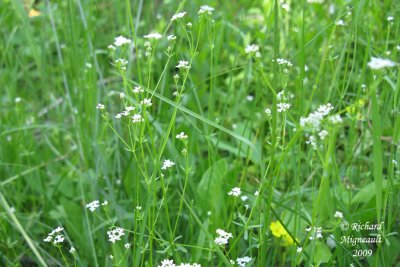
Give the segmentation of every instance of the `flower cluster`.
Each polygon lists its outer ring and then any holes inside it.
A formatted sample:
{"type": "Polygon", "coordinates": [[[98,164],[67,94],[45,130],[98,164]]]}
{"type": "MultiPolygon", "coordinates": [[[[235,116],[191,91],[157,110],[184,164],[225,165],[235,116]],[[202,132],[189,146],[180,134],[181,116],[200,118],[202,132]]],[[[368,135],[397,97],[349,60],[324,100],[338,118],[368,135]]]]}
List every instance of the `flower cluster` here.
{"type": "Polygon", "coordinates": [[[120,240],[121,240],[121,238],[125,233],[124,234],[124,229],[120,228],[121,227],[117,227],[112,230],[108,231],[107,230],[107,234],[110,242],[115,243],[115,241],[120,240]]]}
{"type": "Polygon", "coordinates": [[[42,241],[47,242],[51,242],[55,245],[57,245],[64,242],[65,237],[61,234],[59,233],[61,232],[65,229],[64,228],[59,226],[60,227],[58,227],[50,232],[47,237],[42,241]]]}
{"type": "Polygon", "coordinates": [[[214,8],[207,5],[202,5],[204,6],[201,6],[199,11],[198,12],[199,15],[203,15],[204,14],[208,15],[212,15],[212,14],[214,10],[214,8]]]}
{"type": "Polygon", "coordinates": [[[151,33],[142,37],[144,37],[144,38],[148,39],[152,39],[157,40],[162,38],[162,35],[158,33],[151,33]]]}
{"type": "Polygon", "coordinates": [[[172,22],[179,19],[183,18],[187,13],[188,12],[181,12],[179,13],[178,13],[172,16],[171,21],[172,22]]]}
{"type": "Polygon", "coordinates": [[[261,57],[261,55],[259,51],[259,46],[258,46],[254,44],[250,44],[252,45],[247,45],[245,49],[245,53],[248,54],[254,54],[257,58],[261,57]]]}
{"type": "Polygon", "coordinates": [[[372,56],[370,62],[368,62],[368,66],[372,69],[377,70],[377,69],[381,69],[389,67],[393,67],[397,65],[398,64],[388,59],[379,58],[373,57],[372,56]]]}
{"type": "Polygon", "coordinates": [[[320,227],[309,227],[305,229],[307,231],[305,232],[310,232],[309,240],[310,238],[310,240],[319,239],[323,237],[322,234],[322,228],[320,227]]]}
{"type": "Polygon", "coordinates": [[[241,267],[245,267],[247,263],[249,263],[252,259],[250,257],[246,256],[245,257],[239,258],[236,259],[237,264],[241,267]]]}
{"type": "Polygon", "coordinates": [[[189,263],[181,263],[180,265],[176,265],[173,260],[170,260],[166,259],[162,261],[160,265],[157,266],[160,267],[201,267],[201,265],[196,263],[191,264],[189,263]]]}
{"type": "MultiPolygon", "coordinates": [[[[124,45],[132,43],[131,42],[131,40],[126,38],[127,37],[121,36],[117,36],[119,37],[115,37],[114,42],[114,46],[119,47],[124,45]]],[[[109,47],[110,49],[110,46],[109,47]]]]}
{"type": "Polygon", "coordinates": [[[123,116],[127,116],[131,113],[130,112],[134,110],[135,108],[131,106],[127,106],[124,111],[115,115],[114,117],[118,119],[122,117],[123,116]]]}
{"type": "Polygon", "coordinates": [[[189,70],[192,67],[189,64],[189,62],[184,60],[180,60],[178,63],[178,66],[177,64],[176,68],[181,69],[189,70]]]}
{"type": "MultiPolygon", "coordinates": [[[[303,117],[300,118],[300,126],[304,127],[307,126],[311,127],[314,130],[318,130],[320,129],[321,121],[333,110],[333,106],[329,103],[325,104],[327,105],[322,105],[315,111],[309,114],[309,116],[305,118],[303,117]]],[[[337,116],[334,120],[338,120],[337,116]]]]}
{"type": "Polygon", "coordinates": [[[176,136],[177,139],[179,139],[183,140],[188,138],[188,136],[183,132],[182,132],[177,135],[176,136]]]}
{"type": "Polygon", "coordinates": [[[214,241],[217,245],[222,246],[228,244],[228,240],[229,238],[233,238],[233,235],[231,233],[225,232],[225,231],[221,229],[217,229],[216,232],[218,234],[218,238],[217,236],[214,241]]]}
{"type": "Polygon", "coordinates": [[[236,188],[232,188],[230,192],[228,192],[228,195],[235,196],[235,197],[239,197],[241,194],[241,189],[238,187],[234,187],[236,188]]]}
{"type": "Polygon", "coordinates": [[[175,164],[174,162],[168,159],[166,159],[165,161],[164,159],[163,166],[162,165],[161,169],[164,170],[168,169],[174,166],[175,164]]]}

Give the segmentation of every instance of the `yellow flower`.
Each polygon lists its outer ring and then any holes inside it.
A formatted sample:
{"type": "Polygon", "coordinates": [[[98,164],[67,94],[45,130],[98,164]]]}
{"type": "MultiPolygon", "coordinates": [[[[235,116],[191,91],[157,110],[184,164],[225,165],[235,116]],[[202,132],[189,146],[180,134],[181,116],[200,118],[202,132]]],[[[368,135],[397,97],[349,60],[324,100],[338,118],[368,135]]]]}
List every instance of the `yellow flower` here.
{"type": "Polygon", "coordinates": [[[276,237],[281,239],[281,244],[282,246],[286,246],[293,245],[294,241],[293,239],[286,230],[283,226],[279,221],[274,221],[276,222],[271,222],[270,227],[270,229],[273,235],[276,237]]]}
{"type": "Polygon", "coordinates": [[[37,10],[32,8],[29,12],[28,15],[30,18],[40,16],[41,13],[37,10]]]}

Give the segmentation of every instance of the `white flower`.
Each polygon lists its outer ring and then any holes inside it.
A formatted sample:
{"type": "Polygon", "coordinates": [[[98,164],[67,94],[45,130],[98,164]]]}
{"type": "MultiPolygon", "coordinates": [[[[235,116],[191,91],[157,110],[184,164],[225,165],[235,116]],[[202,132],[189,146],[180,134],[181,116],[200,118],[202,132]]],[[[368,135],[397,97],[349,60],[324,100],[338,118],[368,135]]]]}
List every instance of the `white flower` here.
{"type": "Polygon", "coordinates": [[[288,65],[286,66],[290,67],[294,65],[288,60],[281,58],[279,58],[275,61],[280,65],[288,65]]]}
{"type": "Polygon", "coordinates": [[[398,163],[394,158],[392,161],[393,165],[397,166],[398,164],[398,163]]]}
{"type": "Polygon", "coordinates": [[[176,68],[180,69],[184,68],[182,69],[187,69],[187,70],[191,68],[188,61],[181,60],[178,62],[178,66],[177,64],[176,68]]]}
{"type": "Polygon", "coordinates": [[[244,257],[240,258],[239,259],[238,257],[236,261],[238,265],[242,267],[247,266],[245,265],[251,261],[251,258],[247,256],[244,257]]]}
{"type": "Polygon", "coordinates": [[[337,115],[334,115],[328,118],[329,121],[333,124],[340,124],[342,121],[342,119],[339,114],[335,114],[337,115]]]}
{"type": "Polygon", "coordinates": [[[122,99],[125,98],[125,94],[121,92],[119,96],[121,100],[122,99]]]}
{"type": "Polygon", "coordinates": [[[170,260],[166,259],[161,262],[161,265],[157,266],[160,267],[176,267],[176,266],[173,261],[174,260],[170,260]]]}
{"type": "Polygon", "coordinates": [[[241,189],[237,187],[233,188],[232,188],[230,192],[228,192],[228,195],[233,195],[231,196],[239,197],[241,194],[241,189]]]}
{"type": "Polygon", "coordinates": [[[317,148],[317,146],[316,141],[314,136],[310,136],[308,140],[307,139],[306,144],[310,144],[315,151],[317,148]]]}
{"type": "Polygon", "coordinates": [[[163,170],[165,170],[174,166],[175,164],[174,162],[168,159],[166,159],[165,161],[164,159],[163,166],[160,168],[163,170]]]}
{"type": "Polygon", "coordinates": [[[250,95],[249,94],[246,98],[246,100],[250,102],[254,100],[254,96],[250,95]]]}
{"type": "Polygon", "coordinates": [[[143,99],[140,103],[142,105],[149,107],[152,105],[151,100],[152,99],[148,99],[147,98],[143,99]]]}
{"type": "Polygon", "coordinates": [[[99,200],[94,200],[96,201],[93,201],[90,203],[86,205],[86,209],[87,208],[92,212],[94,212],[99,206],[99,200]]]}
{"type": "Polygon", "coordinates": [[[323,130],[317,134],[319,135],[319,136],[321,140],[324,140],[328,134],[328,131],[324,130],[323,130]]]}
{"type": "Polygon", "coordinates": [[[131,118],[133,123],[137,123],[145,121],[144,120],[140,114],[134,114],[131,118]]]}
{"type": "Polygon", "coordinates": [[[120,240],[121,240],[121,237],[125,234],[123,229],[119,227],[117,227],[112,230],[108,231],[107,232],[109,239],[110,242],[115,243],[115,241],[120,240]]]}
{"type": "Polygon", "coordinates": [[[49,235],[42,241],[47,242],[51,242],[53,237],[50,235],[49,235]]]}
{"type": "Polygon", "coordinates": [[[250,44],[252,45],[247,45],[245,49],[245,53],[247,54],[251,54],[254,53],[259,52],[259,46],[258,46],[254,44],[250,44]]]}
{"type": "Polygon", "coordinates": [[[54,240],[53,243],[55,245],[59,243],[63,243],[64,239],[65,239],[63,235],[57,235],[54,240]]]}
{"type": "Polygon", "coordinates": [[[204,6],[201,6],[199,11],[198,12],[199,15],[205,14],[212,15],[212,13],[214,10],[214,8],[207,5],[202,5],[204,6]]]}
{"type": "Polygon", "coordinates": [[[182,132],[177,135],[176,136],[177,139],[186,139],[189,137],[183,132],[182,132]]]}
{"type": "Polygon", "coordinates": [[[100,204],[103,206],[107,206],[108,205],[108,201],[106,200],[102,202],[104,203],[100,204]]]}
{"type": "Polygon", "coordinates": [[[301,253],[303,249],[301,248],[303,247],[297,247],[297,248],[296,252],[299,253],[301,253]]]}
{"type": "Polygon", "coordinates": [[[111,50],[116,50],[116,47],[113,45],[108,45],[108,49],[111,50]]]}
{"type": "Polygon", "coordinates": [[[375,69],[380,69],[388,67],[393,67],[397,65],[398,64],[388,59],[378,58],[372,57],[370,62],[368,62],[368,66],[372,69],[377,70],[375,69]]]}
{"type": "Polygon", "coordinates": [[[132,89],[133,93],[137,94],[145,91],[140,87],[142,86],[138,86],[134,87],[133,91],[132,89]]]}
{"type": "Polygon", "coordinates": [[[241,200],[244,201],[246,201],[248,198],[248,196],[244,195],[245,196],[241,196],[241,200]]]}
{"type": "Polygon", "coordinates": [[[120,36],[116,37],[114,41],[114,45],[118,47],[122,46],[126,44],[130,44],[131,42],[131,40],[126,38],[123,36],[120,36]]]}
{"type": "Polygon", "coordinates": [[[172,41],[172,40],[176,40],[177,37],[174,35],[168,35],[167,38],[167,40],[172,41]]]}
{"type": "Polygon", "coordinates": [[[115,60],[115,64],[120,66],[122,67],[127,65],[128,63],[128,61],[127,60],[122,58],[119,58],[115,60]]]}
{"type": "Polygon", "coordinates": [[[392,22],[394,19],[394,17],[392,16],[388,16],[387,19],[387,21],[392,22]]]}
{"type": "Polygon", "coordinates": [[[344,26],[345,25],[343,20],[341,19],[337,21],[336,24],[338,26],[344,26]]]}
{"type": "Polygon", "coordinates": [[[73,247],[71,247],[69,251],[69,253],[71,253],[72,254],[76,252],[76,249],[73,247]]]}
{"type": "MultiPolygon", "coordinates": [[[[319,106],[317,110],[309,114],[309,116],[305,118],[301,117],[300,120],[300,124],[302,127],[309,126],[313,128],[313,130],[319,130],[321,122],[325,116],[326,116],[335,108],[329,103],[327,103],[327,104],[319,106]]],[[[341,116],[337,117],[338,116],[334,117],[332,122],[335,121],[335,122],[340,120],[341,121],[340,117],[341,116]]]]}
{"type": "Polygon", "coordinates": [[[217,229],[216,232],[218,234],[218,238],[217,236],[214,241],[216,244],[221,246],[224,245],[228,244],[228,240],[229,238],[233,238],[233,235],[230,233],[228,233],[221,229],[217,229]]]}
{"type": "Polygon", "coordinates": [[[92,64],[90,63],[85,63],[85,65],[88,69],[92,68],[92,64]]]}
{"type": "Polygon", "coordinates": [[[187,13],[188,12],[182,12],[178,13],[172,16],[171,21],[171,22],[184,17],[187,13]]]}
{"type": "Polygon", "coordinates": [[[158,33],[151,33],[149,34],[144,36],[144,38],[149,39],[154,39],[156,40],[162,38],[162,35],[158,33]]]}
{"type": "Polygon", "coordinates": [[[287,111],[291,106],[291,104],[282,102],[283,103],[278,103],[277,106],[278,107],[277,112],[279,112],[279,113],[287,111]]]}
{"type": "Polygon", "coordinates": [[[343,219],[343,213],[338,211],[336,211],[334,215],[335,218],[343,219]]]}
{"type": "Polygon", "coordinates": [[[103,110],[105,109],[105,106],[103,104],[99,103],[98,103],[96,107],[96,109],[103,110]]]}
{"type": "Polygon", "coordinates": [[[131,244],[129,243],[127,243],[123,246],[127,249],[129,249],[131,246],[131,244]]]}

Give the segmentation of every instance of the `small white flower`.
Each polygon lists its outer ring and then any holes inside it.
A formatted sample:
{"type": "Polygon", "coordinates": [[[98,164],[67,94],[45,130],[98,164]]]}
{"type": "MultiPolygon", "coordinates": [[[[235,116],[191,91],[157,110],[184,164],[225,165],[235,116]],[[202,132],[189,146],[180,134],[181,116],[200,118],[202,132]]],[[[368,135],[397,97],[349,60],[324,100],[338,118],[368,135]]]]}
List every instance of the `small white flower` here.
{"type": "Polygon", "coordinates": [[[187,13],[188,12],[182,12],[178,13],[172,16],[171,21],[171,22],[184,17],[187,13]]]}
{"type": "Polygon", "coordinates": [[[257,196],[259,196],[259,191],[255,191],[254,195],[257,196]]]}
{"type": "Polygon", "coordinates": [[[337,21],[336,24],[338,26],[345,26],[344,21],[341,19],[337,21]]]}
{"type": "Polygon", "coordinates": [[[104,201],[102,201],[104,202],[100,204],[103,206],[107,206],[108,205],[108,201],[106,200],[104,201]]]}
{"type": "Polygon", "coordinates": [[[144,36],[144,38],[149,39],[153,39],[157,40],[162,38],[162,35],[158,33],[151,33],[149,34],[144,36]]]}
{"type": "Polygon", "coordinates": [[[151,99],[148,99],[147,98],[143,99],[140,103],[141,105],[149,107],[152,106],[151,99]]]}
{"type": "Polygon", "coordinates": [[[189,28],[192,28],[192,24],[193,23],[189,22],[185,25],[189,28]]]}
{"type": "Polygon", "coordinates": [[[118,47],[128,44],[132,43],[131,42],[131,40],[126,38],[127,37],[121,36],[119,36],[115,38],[114,45],[118,47]]]}
{"type": "Polygon", "coordinates": [[[249,94],[246,98],[246,100],[250,102],[254,100],[254,96],[250,95],[249,94]]]}
{"type": "Polygon", "coordinates": [[[267,108],[263,111],[267,114],[268,117],[271,116],[272,112],[271,113],[271,109],[267,108]]]}
{"type": "Polygon", "coordinates": [[[53,237],[50,235],[49,235],[42,241],[47,242],[51,242],[53,237]]]}
{"type": "Polygon", "coordinates": [[[141,115],[142,114],[134,114],[131,118],[133,123],[139,123],[144,121],[144,120],[141,115]]]}
{"type": "Polygon", "coordinates": [[[236,188],[232,188],[230,192],[228,192],[228,195],[233,195],[231,196],[239,197],[241,194],[241,189],[238,187],[234,187],[236,188]]]}
{"type": "Polygon", "coordinates": [[[136,210],[140,211],[142,208],[141,206],[136,206],[136,210]]]}
{"type": "Polygon", "coordinates": [[[299,253],[301,253],[303,249],[301,248],[303,247],[297,247],[297,248],[296,252],[299,253]]]}
{"type": "Polygon", "coordinates": [[[244,195],[245,196],[241,196],[241,200],[244,201],[246,201],[248,198],[248,196],[244,195]]]}
{"type": "Polygon", "coordinates": [[[394,19],[394,17],[392,16],[388,16],[387,19],[387,21],[392,22],[394,19]]]}
{"type": "Polygon", "coordinates": [[[166,259],[161,262],[161,265],[157,266],[160,267],[176,267],[176,266],[173,261],[174,260],[170,260],[166,259]]]}
{"type": "Polygon", "coordinates": [[[141,86],[138,86],[134,87],[133,91],[132,89],[133,93],[137,94],[143,92],[144,92],[144,91],[141,86]]]}
{"type": "Polygon", "coordinates": [[[69,251],[69,253],[71,253],[72,254],[76,252],[76,249],[73,247],[71,247],[69,251]]]}
{"type": "Polygon", "coordinates": [[[96,107],[96,109],[103,110],[105,109],[105,106],[103,104],[99,103],[98,103],[96,107]]]}
{"type": "Polygon", "coordinates": [[[93,68],[92,67],[92,64],[90,63],[86,63],[85,66],[89,69],[93,68]]]}
{"type": "Polygon", "coordinates": [[[334,249],[336,247],[336,243],[334,235],[330,234],[332,235],[329,235],[326,241],[327,246],[331,249],[334,249]]]}
{"type": "Polygon", "coordinates": [[[117,49],[116,48],[114,45],[108,45],[108,49],[113,51],[117,49]]]}
{"type": "Polygon", "coordinates": [[[249,263],[251,260],[251,258],[247,256],[241,258],[237,258],[236,263],[237,261],[237,264],[241,267],[245,267],[247,263],[249,263]]]}
{"type": "Polygon", "coordinates": [[[212,15],[212,13],[214,10],[214,8],[207,5],[202,5],[204,6],[201,6],[199,11],[198,12],[199,15],[205,14],[212,15]]]}
{"type": "Polygon", "coordinates": [[[317,148],[317,146],[316,141],[314,136],[310,136],[308,140],[307,139],[306,144],[310,144],[315,151],[317,148]]]}
{"type": "Polygon", "coordinates": [[[334,215],[335,218],[343,219],[343,213],[338,211],[336,211],[334,215]]]}
{"type": "Polygon", "coordinates": [[[177,139],[183,139],[181,140],[186,139],[189,137],[183,132],[182,132],[177,135],[176,136],[177,139]]]}
{"type": "Polygon", "coordinates": [[[218,234],[218,238],[217,236],[214,241],[217,245],[222,246],[228,244],[228,242],[229,238],[233,238],[233,235],[231,233],[225,232],[225,231],[221,229],[217,229],[216,232],[218,234]]]}
{"type": "Polygon", "coordinates": [[[176,40],[177,37],[174,35],[168,35],[167,38],[167,40],[172,41],[172,40],[176,40]]]}
{"type": "Polygon", "coordinates": [[[288,67],[292,67],[293,65],[290,61],[282,58],[277,58],[276,62],[280,65],[287,65],[288,67]]]}
{"type": "Polygon", "coordinates": [[[129,249],[131,246],[131,244],[129,243],[127,243],[123,246],[127,249],[129,249]]]}
{"type": "Polygon", "coordinates": [[[368,66],[372,69],[377,70],[375,69],[380,69],[388,67],[393,67],[397,65],[398,64],[388,59],[379,58],[371,57],[371,61],[369,63],[368,61],[368,66]]]}
{"type": "Polygon", "coordinates": [[[321,140],[323,140],[327,137],[325,136],[328,136],[328,131],[324,130],[323,130],[318,133],[318,134],[321,140]]]}
{"type": "Polygon", "coordinates": [[[397,166],[398,164],[398,163],[394,158],[392,161],[393,165],[397,166]]]}
{"type": "Polygon", "coordinates": [[[121,240],[121,238],[125,233],[124,234],[124,229],[120,228],[121,227],[117,227],[112,230],[108,231],[107,232],[109,239],[110,242],[115,243],[115,241],[120,240],[121,240]]]}
{"type": "Polygon", "coordinates": [[[63,243],[65,238],[64,237],[63,235],[57,235],[54,240],[53,243],[55,245],[60,244],[58,243],[63,243]]]}
{"type": "Polygon", "coordinates": [[[245,53],[248,54],[252,54],[258,52],[259,52],[259,46],[258,46],[254,44],[250,44],[252,45],[247,45],[245,49],[245,53]]]}
{"type": "Polygon", "coordinates": [[[96,201],[93,201],[90,203],[86,205],[86,209],[87,208],[92,212],[93,212],[100,206],[99,204],[99,200],[94,200],[96,201]]]}
{"type": "Polygon", "coordinates": [[[187,70],[191,68],[188,61],[182,60],[181,59],[178,63],[178,66],[177,64],[176,68],[181,69],[185,69],[187,70]]]}
{"type": "Polygon", "coordinates": [[[165,161],[164,159],[163,166],[160,168],[163,170],[165,170],[174,166],[175,164],[174,162],[168,159],[166,159],[165,161]]]}
{"type": "Polygon", "coordinates": [[[279,113],[287,111],[291,106],[291,104],[282,102],[283,103],[278,103],[277,106],[278,107],[277,112],[279,112],[279,113]]]}
{"type": "Polygon", "coordinates": [[[340,124],[342,121],[342,119],[339,114],[335,114],[337,115],[334,115],[328,118],[329,121],[333,124],[340,124]]]}

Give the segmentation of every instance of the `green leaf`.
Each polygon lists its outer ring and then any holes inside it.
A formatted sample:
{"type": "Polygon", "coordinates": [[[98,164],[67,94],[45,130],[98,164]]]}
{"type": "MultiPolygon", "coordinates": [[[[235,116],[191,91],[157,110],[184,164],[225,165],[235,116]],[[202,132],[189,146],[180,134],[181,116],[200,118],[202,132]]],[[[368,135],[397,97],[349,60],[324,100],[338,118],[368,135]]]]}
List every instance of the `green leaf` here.
{"type": "Polygon", "coordinates": [[[326,263],[330,261],[332,255],[329,249],[325,244],[321,243],[318,242],[315,247],[314,262],[317,266],[322,263],[326,263]]]}

